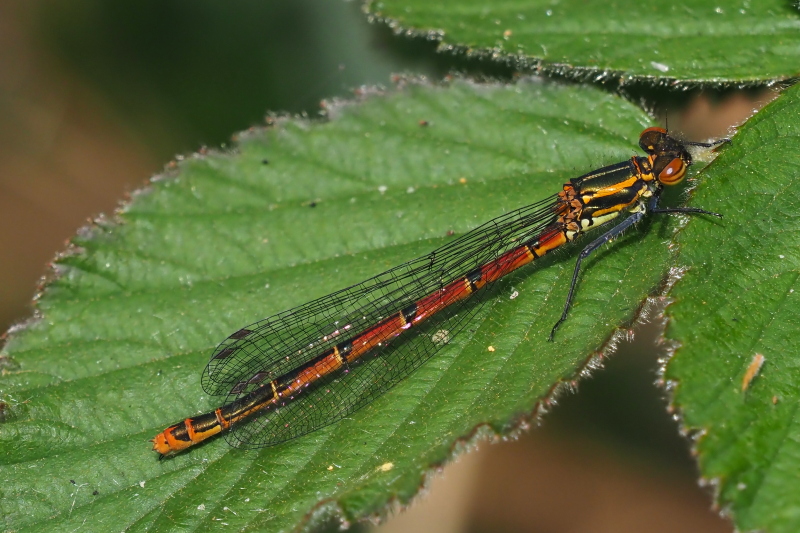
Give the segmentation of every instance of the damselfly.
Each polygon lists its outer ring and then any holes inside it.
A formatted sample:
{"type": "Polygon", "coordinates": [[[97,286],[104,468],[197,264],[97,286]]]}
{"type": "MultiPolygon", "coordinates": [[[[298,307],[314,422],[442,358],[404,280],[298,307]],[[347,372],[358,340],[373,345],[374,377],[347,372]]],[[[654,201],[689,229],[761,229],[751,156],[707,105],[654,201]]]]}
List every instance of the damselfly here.
{"type": "Polygon", "coordinates": [[[583,259],[650,213],[690,213],[722,216],[699,208],[658,208],[663,186],[680,183],[693,160],[686,146],[712,147],[722,143],[681,143],[659,127],[643,130],[638,144],[647,153],[570,180],[557,195],[499,216],[434,251],[353,286],[273,316],[236,331],[216,348],[201,378],[206,393],[227,397],[220,409],[174,424],[152,439],[153,449],[163,455],[178,452],[225,430],[228,442],[235,446],[253,448],[274,445],[305,434],[339,420],[366,405],[412,373],[460,331],[479,308],[498,279],[628,211],[631,215],[589,243],[578,257],[561,317],[551,329],[549,341],[567,317],[583,259]]]}

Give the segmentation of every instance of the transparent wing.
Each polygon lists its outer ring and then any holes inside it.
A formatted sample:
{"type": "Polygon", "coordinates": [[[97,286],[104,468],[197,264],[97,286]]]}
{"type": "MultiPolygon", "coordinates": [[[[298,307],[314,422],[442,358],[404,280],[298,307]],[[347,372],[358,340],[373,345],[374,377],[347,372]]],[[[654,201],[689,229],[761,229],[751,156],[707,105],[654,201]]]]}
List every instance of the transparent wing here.
{"type": "MultiPolygon", "coordinates": [[[[515,248],[556,227],[555,215],[559,205],[557,198],[549,198],[493,219],[423,257],[410,261],[358,284],[257,322],[234,333],[217,347],[203,374],[202,387],[210,394],[226,396],[226,404],[243,397],[264,384],[306,364],[336,345],[356,337],[382,321],[515,248]]],[[[479,309],[491,291],[491,283],[484,288],[449,306],[396,337],[386,338],[379,346],[337,371],[327,375],[295,395],[265,408],[246,422],[233,425],[225,437],[233,446],[254,447],[274,445],[310,432],[341,419],[369,403],[417,369],[455,336],[479,309]]]]}

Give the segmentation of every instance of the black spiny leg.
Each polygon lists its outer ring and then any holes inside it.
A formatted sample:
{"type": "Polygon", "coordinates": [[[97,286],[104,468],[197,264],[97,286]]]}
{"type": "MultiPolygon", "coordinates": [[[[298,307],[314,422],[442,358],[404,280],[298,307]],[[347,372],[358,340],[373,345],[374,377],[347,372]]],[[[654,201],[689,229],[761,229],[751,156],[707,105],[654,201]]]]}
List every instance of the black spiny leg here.
{"type": "Polygon", "coordinates": [[[557,329],[566,319],[573,297],[579,274],[582,261],[601,246],[623,233],[627,229],[641,220],[644,216],[646,212],[640,211],[635,213],[593,241],[582,250],[577,260],[574,270],[569,291],[562,314],[560,318],[553,327],[548,340],[552,342],[557,329]]]}
{"type": "Polygon", "coordinates": [[[661,191],[657,191],[657,193],[652,196],[649,202],[648,209],[649,212],[662,214],[669,213],[681,213],[702,214],[711,215],[720,218],[724,215],[702,209],[688,207],[666,208],[659,208],[657,207],[661,191]]]}
{"type": "Polygon", "coordinates": [[[702,214],[711,215],[720,218],[724,216],[721,214],[697,208],[683,207],[685,208],[676,208],[654,209],[650,211],[653,213],[685,213],[702,214]]]}

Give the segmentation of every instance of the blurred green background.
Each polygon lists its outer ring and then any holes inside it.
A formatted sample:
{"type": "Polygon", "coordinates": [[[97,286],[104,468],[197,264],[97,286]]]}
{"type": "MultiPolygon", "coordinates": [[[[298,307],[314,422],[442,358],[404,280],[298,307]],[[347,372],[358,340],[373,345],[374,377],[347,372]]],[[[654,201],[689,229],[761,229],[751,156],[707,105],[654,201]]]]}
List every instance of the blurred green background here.
{"type": "MultiPolygon", "coordinates": [[[[513,74],[506,66],[436,54],[436,42],[394,35],[388,27],[369,24],[358,3],[337,0],[137,1],[58,0],[47,2],[10,1],[0,4],[0,271],[0,326],[4,329],[33,315],[31,300],[47,264],[90,217],[112,213],[128,192],[142,186],[177,154],[187,154],[202,147],[224,147],[236,132],[261,124],[269,112],[318,115],[322,98],[347,97],[358,85],[391,85],[391,73],[411,73],[439,79],[454,69],[508,79],[513,74]]],[[[511,443],[483,447],[446,468],[444,477],[434,480],[431,493],[386,527],[400,531],[535,531],[540,532],[731,531],[732,526],[712,512],[710,491],[699,489],[687,442],[666,410],[665,392],[655,387],[657,359],[665,354],[655,343],[657,324],[638,333],[636,344],[625,343],[604,369],[582,383],[580,394],[565,396],[540,428],[511,443]]],[[[670,127],[687,131],[694,139],[719,135],[770,96],[762,92],[678,93],[631,85],[626,92],[670,114],[670,127]]]]}

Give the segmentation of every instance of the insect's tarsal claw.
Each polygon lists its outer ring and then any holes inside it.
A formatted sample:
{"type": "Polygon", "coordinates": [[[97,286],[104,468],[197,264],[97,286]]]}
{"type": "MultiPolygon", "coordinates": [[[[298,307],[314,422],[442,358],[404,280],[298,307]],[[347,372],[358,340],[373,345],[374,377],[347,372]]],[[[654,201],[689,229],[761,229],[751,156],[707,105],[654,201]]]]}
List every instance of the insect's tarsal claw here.
{"type": "Polygon", "coordinates": [[[718,217],[716,218],[723,218],[723,215],[719,213],[703,210],[699,213],[702,214],[718,217]]]}

